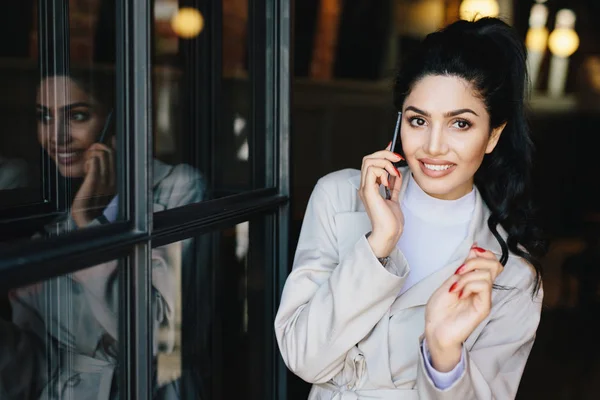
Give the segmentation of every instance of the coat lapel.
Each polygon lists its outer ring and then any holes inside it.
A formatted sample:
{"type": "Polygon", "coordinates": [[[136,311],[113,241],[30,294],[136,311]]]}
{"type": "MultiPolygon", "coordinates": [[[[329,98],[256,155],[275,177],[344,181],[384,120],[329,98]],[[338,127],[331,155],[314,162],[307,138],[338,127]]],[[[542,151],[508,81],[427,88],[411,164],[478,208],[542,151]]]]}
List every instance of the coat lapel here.
{"type": "MultiPolygon", "coordinates": [[[[500,258],[502,251],[500,245],[489,229],[487,223],[490,213],[477,188],[475,187],[476,196],[474,212],[466,237],[454,252],[446,266],[428,276],[410,288],[395,301],[391,308],[391,315],[402,310],[412,307],[425,305],[431,296],[455,271],[465,260],[471,247],[476,242],[478,246],[494,252],[500,258]]],[[[353,238],[344,243],[344,251],[348,250],[350,246],[354,245],[360,234],[364,234],[371,230],[371,224],[360,198],[357,202],[357,212],[336,214],[336,226],[340,215],[340,221],[344,220],[338,227],[338,238],[351,234],[353,238]]],[[[400,195],[400,204],[404,196],[408,182],[409,169],[405,167],[399,171],[407,178],[403,180],[400,195]]],[[[360,184],[360,174],[349,179],[352,185],[358,190],[360,184]]],[[[499,226],[498,231],[502,237],[506,238],[506,232],[499,226]]]]}

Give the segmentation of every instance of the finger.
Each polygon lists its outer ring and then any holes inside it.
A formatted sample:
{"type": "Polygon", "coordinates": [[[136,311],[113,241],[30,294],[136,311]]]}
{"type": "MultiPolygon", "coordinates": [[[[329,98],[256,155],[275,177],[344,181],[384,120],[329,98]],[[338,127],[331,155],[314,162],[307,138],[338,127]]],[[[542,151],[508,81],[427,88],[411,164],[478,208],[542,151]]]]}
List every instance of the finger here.
{"type": "Polygon", "coordinates": [[[397,162],[405,159],[399,154],[386,149],[387,150],[381,150],[374,153],[368,155],[363,158],[363,160],[368,159],[386,159],[391,161],[392,162],[397,162]]]}
{"type": "Polygon", "coordinates": [[[471,252],[476,256],[479,257],[493,260],[497,260],[497,258],[495,254],[490,251],[480,247],[475,244],[474,244],[470,251],[471,252]]]}
{"type": "Polygon", "coordinates": [[[387,174],[389,173],[385,169],[375,166],[368,166],[367,169],[365,186],[364,189],[367,193],[371,187],[378,193],[379,185],[382,184],[389,188],[389,183],[387,174]]]}
{"type": "Polygon", "coordinates": [[[392,177],[393,180],[391,188],[391,200],[395,202],[399,202],[399,197],[403,178],[401,174],[400,173],[398,177],[392,177]]]}
{"type": "Polygon", "coordinates": [[[96,158],[95,157],[86,161],[86,169],[87,171],[83,182],[76,195],[76,198],[83,199],[90,199],[95,192],[97,184],[98,178],[98,172],[99,166],[96,158]]]}
{"type": "Polygon", "coordinates": [[[375,166],[376,167],[384,169],[391,175],[394,176],[400,176],[400,173],[396,167],[390,161],[382,159],[370,159],[365,162],[365,167],[375,166]]]}
{"type": "Polygon", "coordinates": [[[475,257],[467,260],[456,270],[455,274],[462,275],[470,272],[474,270],[481,270],[486,269],[491,271],[494,279],[499,275],[503,268],[501,264],[497,260],[493,260],[475,257]]]}
{"type": "Polygon", "coordinates": [[[369,164],[370,160],[378,159],[383,160],[387,159],[391,162],[397,162],[403,159],[401,155],[385,150],[383,151],[379,151],[368,155],[364,157],[362,162],[361,169],[361,183],[364,183],[366,180],[366,169],[369,164]]]}
{"type": "Polygon", "coordinates": [[[491,296],[492,286],[486,281],[472,281],[467,284],[462,290],[462,292],[459,292],[459,299],[464,299],[470,297],[468,296],[476,295],[480,296],[482,299],[486,299],[488,304],[491,302],[491,296]]]}
{"type": "Polygon", "coordinates": [[[447,290],[451,293],[459,293],[471,282],[480,281],[484,281],[488,282],[491,287],[493,284],[492,273],[488,270],[478,270],[459,276],[458,280],[447,290]]]}
{"type": "Polygon", "coordinates": [[[102,143],[94,143],[87,149],[90,150],[103,151],[112,152],[112,149],[108,146],[102,143]]]}
{"type": "Polygon", "coordinates": [[[86,161],[90,158],[94,156],[96,154],[100,154],[106,152],[110,152],[114,151],[107,146],[103,144],[98,143],[94,143],[86,151],[84,156],[86,161]]]}
{"type": "Polygon", "coordinates": [[[391,140],[386,147],[385,149],[386,151],[390,151],[391,150],[391,146],[392,142],[391,140]]]}
{"type": "Polygon", "coordinates": [[[98,182],[98,188],[100,191],[107,186],[108,182],[107,176],[108,172],[107,152],[103,151],[92,151],[91,154],[90,159],[94,159],[98,167],[98,179],[97,184],[98,182]]]}

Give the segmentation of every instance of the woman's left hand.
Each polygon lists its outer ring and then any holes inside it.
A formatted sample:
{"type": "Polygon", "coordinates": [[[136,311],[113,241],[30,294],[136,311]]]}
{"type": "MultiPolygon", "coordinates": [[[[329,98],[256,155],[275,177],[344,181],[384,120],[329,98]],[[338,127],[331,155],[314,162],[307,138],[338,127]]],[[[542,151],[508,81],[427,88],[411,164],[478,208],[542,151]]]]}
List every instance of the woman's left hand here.
{"type": "Polygon", "coordinates": [[[490,313],[492,288],[495,279],[502,272],[503,267],[492,252],[473,246],[464,264],[436,290],[427,303],[425,319],[425,335],[433,367],[440,372],[447,372],[453,369],[460,361],[463,343],[475,329],[490,313]]]}

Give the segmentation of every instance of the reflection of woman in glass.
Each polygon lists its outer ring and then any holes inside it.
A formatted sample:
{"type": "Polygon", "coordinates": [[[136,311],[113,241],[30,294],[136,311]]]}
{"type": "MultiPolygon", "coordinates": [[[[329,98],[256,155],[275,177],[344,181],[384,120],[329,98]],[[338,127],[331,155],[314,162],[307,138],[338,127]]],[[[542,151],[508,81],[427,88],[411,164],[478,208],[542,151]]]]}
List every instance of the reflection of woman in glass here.
{"type": "MultiPolygon", "coordinates": [[[[38,284],[16,290],[11,296],[14,322],[24,329],[31,330],[47,342],[45,363],[49,363],[50,375],[43,387],[42,398],[111,399],[117,396],[115,369],[118,351],[118,268],[116,260],[38,284]]],[[[100,75],[83,78],[71,73],[71,76],[54,76],[43,79],[38,94],[39,142],[55,163],[60,173],[73,184],[73,200],[68,214],[46,227],[45,234],[59,234],[69,230],[107,223],[115,220],[117,215],[115,155],[115,139],[109,122],[112,99],[104,90],[111,90],[112,85],[101,80],[100,75]]],[[[170,166],[154,160],[153,196],[154,210],[158,211],[202,200],[205,186],[202,178],[194,169],[186,165],[170,166]]],[[[166,325],[173,331],[176,286],[175,278],[164,249],[155,249],[152,254],[153,314],[155,330],[166,325]]]]}
{"type": "Polygon", "coordinates": [[[279,347],[287,366],[304,380],[314,383],[310,399],[514,399],[539,323],[542,296],[538,257],[544,252],[544,244],[531,221],[532,210],[528,193],[532,146],[524,115],[523,99],[526,79],[525,52],[522,44],[508,25],[496,19],[482,19],[476,22],[459,21],[436,33],[430,34],[401,68],[395,86],[395,107],[402,112],[400,156],[387,149],[364,157],[361,171],[343,170],[324,177],[317,183],[307,209],[292,271],[285,285],[275,325],[279,347]],[[397,170],[393,164],[405,157],[408,167],[397,170]],[[390,200],[381,195],[381,184],[393,192],[390,200]]]}

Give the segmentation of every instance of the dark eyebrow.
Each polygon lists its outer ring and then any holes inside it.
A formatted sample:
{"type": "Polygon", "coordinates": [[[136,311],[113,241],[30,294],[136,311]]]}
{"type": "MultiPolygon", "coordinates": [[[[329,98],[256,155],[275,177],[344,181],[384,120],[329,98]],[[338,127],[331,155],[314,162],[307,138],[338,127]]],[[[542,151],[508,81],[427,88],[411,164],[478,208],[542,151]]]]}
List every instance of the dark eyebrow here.
{"type": "Polygon", "coordinates": [[[83,102],[75,102],[77,103],[73,103],[66,105],[62,110],[69,111],[74,108],[81,107],[91,108],[93,106],[89,103],[83,102]]]}
{"type": "Polygon", "coordinates": [[[405,111],[409,111],[410,110],[416,112],[416,113],[424,115],[428,117],[431,117],[431,114],[425,111],[419,109],[413,106],[408,106],[405,110],[405,111]]]}
{"type": "Polygon", "coordinates": [[[460,109],[448,112],[444,114],[444,118],[445,116],[446,118],[456,116],[465,113],[470,113],[476,115],[474,116],[478,116],[478,114],[472,110],[467,108],[463,108],[465,109],[460,109]]]}
{"type": "MultiPolygon", "coordinates": [[[[92,108],[92,106],[90,103],[82,102],[75,102],[77,103],[72,103],[67,105],[63,107],[63,111],[67,112],[74,108],[81,107],[92,108]]],[[[50,108],[40,104],[36,104],[37,108],[40,108],[45,111],[49,111],[51,109],[50,108]]]]}
{"type": "MultiPolygon", "coordinates": [[[[465,109],[460,109],[448,112],[444,114],[445,119],[446,118],[452,117],[465,113],[471,113],[475,115],[476,116],[478,116],[478,114],[472,110],[467,108],[463,108],[465,109]]],[[[421,110],[413,106],[408,106],[405,111],[409,111],[410,110],[428,117],[431,117],[431,114],[423,110],[421,110]]]]}

